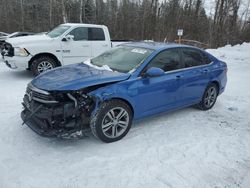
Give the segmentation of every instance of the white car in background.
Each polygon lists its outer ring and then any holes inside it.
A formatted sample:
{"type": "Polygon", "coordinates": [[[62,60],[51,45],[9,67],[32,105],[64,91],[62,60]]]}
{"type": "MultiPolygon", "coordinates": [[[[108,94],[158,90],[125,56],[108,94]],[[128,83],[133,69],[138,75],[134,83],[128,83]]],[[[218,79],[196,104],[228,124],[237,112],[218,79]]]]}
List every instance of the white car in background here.
{"type": "Polygon", "coordinates": [[[32,71],[35,76],[49,69],[60,66],[69,64],[78,63],[90,58],[97,56],[109,49],[113,46],[122,43],[111,43],[109,31],[107,27],[103,25],[85,24],[78,24],[68,23],[66,24],[62,24],[58,26],[51,31],[45,34],[14,38],[7,39],[1,54],[4,62],[9,67],[13,69],[19,69],[23,70],[27,69],[32,71]]]}
{"type": "Polygon", "coordinates": [[[0,37],[3,37],[9,35],[9,34],[4,32],[0,32],[0,37]]]}

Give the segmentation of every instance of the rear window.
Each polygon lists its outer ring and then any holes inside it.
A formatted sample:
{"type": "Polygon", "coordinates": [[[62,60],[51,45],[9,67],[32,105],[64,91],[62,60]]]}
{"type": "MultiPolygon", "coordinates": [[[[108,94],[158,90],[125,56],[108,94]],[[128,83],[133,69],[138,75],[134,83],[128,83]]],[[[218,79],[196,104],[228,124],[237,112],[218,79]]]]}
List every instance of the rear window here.
{"type": "Polygon", "coordinates": [[[183,51],[182,52],[183,62],[184,62],[185,68],[197,66],[203,65],[205,64],[204,61],[202,54],[197,50],[193,49],[185,48],[181,50],[183,51]]]}
{"type": "Polygon", "coordinates": [[[203,60],[204,64],[210,64],[212,61],[208,55],[204,53],[203,54],[203,60]]]}
{"type": "Polygon", "coordinates": [[[105,37],[104,32],[102,28],[89,28],[89,40],[96,41],[104,41],[105,39],[105,37]]]}

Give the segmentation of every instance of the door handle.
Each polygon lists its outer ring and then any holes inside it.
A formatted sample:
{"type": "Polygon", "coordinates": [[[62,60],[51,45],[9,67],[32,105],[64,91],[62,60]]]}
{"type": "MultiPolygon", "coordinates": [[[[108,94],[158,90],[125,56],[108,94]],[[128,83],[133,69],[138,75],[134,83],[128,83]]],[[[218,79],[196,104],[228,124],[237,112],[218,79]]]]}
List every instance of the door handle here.
{"type": "Polygon", "coordinates": [[[179,75],[177,75],[176,78],[176,80],[179,80],[183,78],[183,76],[179,75]]]}
{"type": "Polygon", "coordinates": [[[202,72],[202,73],[207,74],[209,72],[208,69],[204,69],[202,72]]]}
{"type": "Polygon", "coordinates": [[[105,44],[101,46],[106,47],[109,46],[107,45],[109,44],[105,44]]]}
{"type": "Polygon", "coordinates": [[[82,45],[82,47],[90,47],[90,45],[82,45]]]}

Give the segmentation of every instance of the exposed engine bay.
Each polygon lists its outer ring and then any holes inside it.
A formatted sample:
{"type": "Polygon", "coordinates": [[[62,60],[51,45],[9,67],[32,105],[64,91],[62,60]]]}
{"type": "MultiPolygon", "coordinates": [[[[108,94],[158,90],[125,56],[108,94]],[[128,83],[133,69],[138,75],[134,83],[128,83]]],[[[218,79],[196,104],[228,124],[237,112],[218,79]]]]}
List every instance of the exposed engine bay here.
{"type": "Polygon", "coordinates": [[[43,136],[52,137],[69,138],[82,136],[84,130],[89,130],[89,125],[91,113],[95,107],[94,98],[87,95],[86,93],[94,89],[95,88],[90,88],[79,91],[58,91],[49,92],[36,88],[31,84],[28,85],[22,104],[24,108],[21,114],[23,120],[23,124],[27,124],[32,130],[43,136]]]}

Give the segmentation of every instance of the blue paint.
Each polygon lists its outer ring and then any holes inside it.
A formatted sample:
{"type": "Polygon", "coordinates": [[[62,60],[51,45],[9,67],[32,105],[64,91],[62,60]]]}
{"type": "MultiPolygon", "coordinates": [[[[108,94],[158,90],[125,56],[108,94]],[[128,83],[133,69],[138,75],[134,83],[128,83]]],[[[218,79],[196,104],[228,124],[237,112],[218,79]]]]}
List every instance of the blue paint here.
{"type": "Polygon", "coordinates": [[[149,68],[145,74],[145,76],[152,77],[156,77],[163,76],[165,74],[164,70],[160,69],[162,68],[154,67],[150,67],[152,68],[149,68]]]}
{"type": "Polygon", "coordinates": [[[33,85],[40,89],[42,89],[48,91],[64,91],[77,90],[91,86],[101,84],[120,81],[125,80],[129,78],[130,74],[126,73],[110,72],[112,71],[104,70],[98,70],[87,65],[82,63],[78,63],[80,64],[76,64],[57,68],[50,71],[44,73],[35,78],[32,82],[33,85]]]}
{"type": "Polygon", "coordinates": [[[137,119],[167,111],[177,109],[199,103],[207,86],[211,83],[214,82],[218,83],[219,89],[219,95],[223,92],[225,88],[227,80],[226,74],[227,70],[226,64],[222,62],[208,53],[200,49],[184,45],[157,43],[130,43],[126,45],[135,47],[153,49],[152,54],[131,73],[122,73],[107,71],[100,71],[83,64],[70,65],[52,70],[37,77],[31,82],[34,86],[47,91],[60,91],[79,90],[91,86],[107,83],[111,83],[95,90],[87,94],[94,97],[100,101],[110,100],[116,98],[126,101],[132,107],[134,114],[134,119],[137,119]],[[159,53],[164,50],[176,48],[180,49],[186,47],[195,49],[207,55],[213,62],[209,64],[201,66],[177,70],[163,73],[159,68],[154,68],[150,70],[151,77],[141,75],[141,73],[151,60],[159,53]]]}

